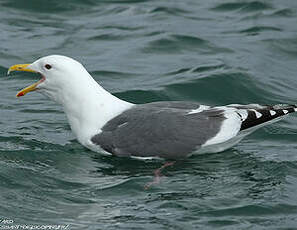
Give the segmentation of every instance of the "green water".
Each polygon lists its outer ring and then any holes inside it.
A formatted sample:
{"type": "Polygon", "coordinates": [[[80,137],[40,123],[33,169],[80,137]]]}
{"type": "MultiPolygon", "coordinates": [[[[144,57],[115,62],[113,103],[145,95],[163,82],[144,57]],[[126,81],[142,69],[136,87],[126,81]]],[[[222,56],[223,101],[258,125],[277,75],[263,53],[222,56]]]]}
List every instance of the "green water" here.
{"type": "Polygon", "coordinates": [[[293,115],[278,123],[262,129],[245,139],[232,149],[218,154],[206,154],[192,157],[166,169],[160,184],[145,191],[144,185],[153,179],[153,171],[165,162],[155,160],[143,161],[103,156],[85,149],[75,140],[60,107],[38,93],[31,93],[20,99],[15,98],[15,92],[37,80],[35,75],[22,73],[6,77],[7,67],[19,63],[29,63],[40,57],[51,54],[61,54],[69,56],[81,61],[99,83],[120,98],[136,103],[141,103],[162,100],[190,100],[212,105],[235,103],[260,103],[265,104],[296,103],[297,73],[297,0],[270,1],[200,0],[171,1],[143,0],[63,0],[25,0],[0,0],[0,74],[1,95],[0,108],[0,218],[14,221],[6,226],[18,225],[69,225],[68,229],[271,229],[297,229],[297,116],[293,115]]]}

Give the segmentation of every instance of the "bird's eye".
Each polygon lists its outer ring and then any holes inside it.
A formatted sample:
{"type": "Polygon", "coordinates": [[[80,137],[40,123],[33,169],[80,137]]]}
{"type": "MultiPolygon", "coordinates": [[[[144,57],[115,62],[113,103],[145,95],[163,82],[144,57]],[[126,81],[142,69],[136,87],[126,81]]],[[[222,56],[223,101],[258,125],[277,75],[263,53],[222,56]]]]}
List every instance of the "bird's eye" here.
{"type": "Polygon", "coordinates": [[[45,68],[49,70],[50,68],[51,70],[52,66],[48,64],[47,65],[46,63],[45,68]]]}

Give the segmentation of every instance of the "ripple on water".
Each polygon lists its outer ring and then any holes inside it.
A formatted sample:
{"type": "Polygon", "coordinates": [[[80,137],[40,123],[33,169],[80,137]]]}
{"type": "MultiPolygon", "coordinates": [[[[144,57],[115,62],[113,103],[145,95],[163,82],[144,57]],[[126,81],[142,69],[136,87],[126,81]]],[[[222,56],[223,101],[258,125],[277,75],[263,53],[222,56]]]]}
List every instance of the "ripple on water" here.
{"type": "Polygon", "coordinates": [[[184,9],[173,7],[163,7],[159,6],[161,7],[156,7],[151,10],[150,13],[157,13],[155,14],[164,13],[169,15],[180,16],[178,15],[184,16],[190,13],[190,11],[184,9]]]}
{"type": "Polygon", "coordinates": [[[0,4],[4,7],[6,7],[16,9],[22,11],[36,12],[47,13],[55,12],[58,13],[76,10],[81,10],[85,8],[88,8],[94,5],[95,5],[95,1],[89,0],[83,1],[79,0],[75,0],[71,1],[67,0],[62,3],[61,2],[57,0],[53,0],[50,4],[45,0],[37,1],[39,0],[27,0],[26,2],[15,0],[11,0],[9,1],[4,1],[0,4]]]}
{"type": "Polygon", "coordinates": [[[249,35],[257,35],[262,32],[269,31],[277,31],[281,32],[283,30],[281,29],[276,27],[268,26],[254,26],[240,31],[238,32],[243,33],[249,35]]]}
{"type": "Polygon", "coordinates": [[[277,10],[274,12],[273,13],[271,16],[276,17],[290,17],[294,16],[294,10],[288,8],[284,8],[286,9],[277,10]]]}
{"type": "Polygon", "coordinates": [[[227,71],[226,73],[222,73],[214,74],[195,80],[188,82],[173,84],[166,86],[166,93],[177,92],[185,97],[192,98],[196,98],[197,101],[207,103],[213,104],[214,100],[217,104],[221,104],[234,103],[235,100],[238,103],[246,103],[249,101],[257,101],[261,102],[261,99],[265,93],[255,85],[251,78],[248,74],[241,72],[233,72],[227,71]],[[227,93],[229,88],[233,88],[232,92],[227,93]],[[243,98],[242,95],[246,95],[243,98]]]}
{"type": "Polygon", "coordinates": [[[142,52],[147,53],[162,53],[166,54],[170,53],[175,54],[173,53],[179,54],[186,51],[205,53],[206,54],[221,52],[232,52],[231,50],[226,48],[222,48],[213,44],[210,42],[198,37],[193,36],[177,35],[172,35],[168,36],[168,34],[166,38],[159,38],[148,43],[146,47],[142,49],[142,52]]]}
{"type": "Polygon", "coordinates": [[[247,1],[245,2],[230,2],[219,4],[213,8],[212,9],[212,10],[217,11],[230,11],[249,12],[253,12],[265,10],[272,9],[272,6],[269,4],[262,1],[247,1]]]}
{"type": "Polygon", "coordinates": [[[292,58],[292,57],[296,58],[297,56],[297,38],[286,38],[282,39],[267,39],[263,41],[262,42],[270,46],[270,48],[274,50],[279,53],[280,52],[287,56],[288,57],[292,58]]]}

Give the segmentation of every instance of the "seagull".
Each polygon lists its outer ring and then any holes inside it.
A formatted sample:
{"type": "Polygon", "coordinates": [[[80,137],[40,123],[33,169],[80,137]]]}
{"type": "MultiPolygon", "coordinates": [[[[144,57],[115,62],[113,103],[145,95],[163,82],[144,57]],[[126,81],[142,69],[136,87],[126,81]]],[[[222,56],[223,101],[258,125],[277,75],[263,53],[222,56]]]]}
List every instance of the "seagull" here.
{"type": "Polygon", "coordinates": [[[246,105],[234,104],[219,106],[202,105],[196,102],[178,101],[162,101],[143,104],[133,104],[120,99],[111,94],[98,84],[87,71],[81,63],[69,57],[58,55],[51,55],[39,59],[31,64],[19,64],[11,66],[8,70],[8,74],[13,71],[22,71],[38,73],[42,79],[17,93],[18,98],[32,91],[40,92],[61,105],[68,119],[71,129],[80,143],[87,148],[100,153],[127,157],[176,159],[185,158],[194,154],[221,152],[232,147],[245,137],[259,128],[277,121],[285,117],[289,114],[297,111],[297,105],[280,104],[272,106],[268,105],[250,104],[246,105]]]}

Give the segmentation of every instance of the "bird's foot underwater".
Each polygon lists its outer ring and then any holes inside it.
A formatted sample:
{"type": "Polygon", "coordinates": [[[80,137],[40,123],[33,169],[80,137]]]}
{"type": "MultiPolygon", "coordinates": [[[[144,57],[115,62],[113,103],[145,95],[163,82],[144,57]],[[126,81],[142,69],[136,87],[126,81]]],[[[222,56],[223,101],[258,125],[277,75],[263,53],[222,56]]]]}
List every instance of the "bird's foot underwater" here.
{"type": "Polygon", "coordinates": [[[149,189],[151,186],[159,184],[162,176],[162,170],[169,166],[170,166],[174,165],[175,161],[171,162],[167,162],[164,164],[159,168],[155,170],[154,171],[154,177],[153,181],[148,183],[144,186],[145,190],[149,189]]]}

